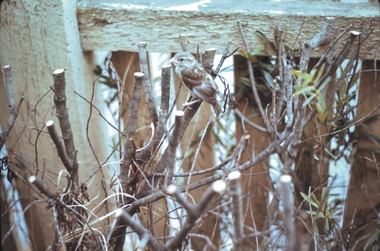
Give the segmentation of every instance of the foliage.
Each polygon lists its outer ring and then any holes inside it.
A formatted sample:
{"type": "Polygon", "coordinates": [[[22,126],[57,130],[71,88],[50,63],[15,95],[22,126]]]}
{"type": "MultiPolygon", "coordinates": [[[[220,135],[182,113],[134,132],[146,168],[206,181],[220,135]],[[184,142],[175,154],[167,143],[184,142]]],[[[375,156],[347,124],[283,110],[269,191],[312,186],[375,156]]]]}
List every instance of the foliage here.
{"type": "MultiPolygon", "coordinates": [[[[292,76],[294,97],[302,102],[302,107],[316,114],[312,119],[314,127],[312,132],[307,128],[302,128],[305,146],[310,145],[314,148],[310,157],[315,158],[314,164],[321,183],[316,187],[307,182],[306,189],[311,187],[315,191],[308,194],[299,188],[295,189],[301,196],[300,204],[294,205],[300,209],[304,208],[303,204],[305,200],[310,208],[305,211],[312,218],[312,225],[306,227],[313,237],[316,245],[323,249],[330,250],[343,245],[344,240],[340,240],[335,236],[344,236],[345,234],[341,227],[344,215],[344,199],[341,194],[330,194],[331,190],[334,186],[335,176],[326,175],[323,170],[330,163],[340,163],[344,160],[351,164],[358,147],[357,143],[359,138],[366,137],[378,146],[379,137],[366,126],[367,120],[373,120],[377,116],[371,116],[364,120],[360,118],[364,116],[358,110],[357,92],[360,79],[360,61],[356,60],[346,61],[337,67],[337,72],[330,72],[331,66],[321,61],[309,72],[299,68],[297,56],[298,51],[286,45],[282,45],[286,54],[287,65],[293,65],[292,76]],[[336,82],[340,83],[336,89],[336,82]],[[309,141],[311,136],[314,142],[309,141]],[[356,131],[352,129],[356,126],[356,131]]],[[[239,51],[239,54],[250,61],[254,71],[255,81],[250,80],[248,71],[241,80],[237,95],[243,96],[239,100],[248,99],[253,110],[251,117],[263,116],[256,107],[259,101],[264,105],[269,118],[275,106],[272,95],[279,92],[278,84],[281,80],[279,59],[284,56],[279,53],[281,44],[277,43],[280,35],[276,29],[274,33],[275,42],[271,42],[262,32],[256,30],[256,35],[263,41],[263,45],[254,51],[239,51]],[[252,83],[254,83],[260,95],[260,101],[254,100],[251,95],[252,83]]],[[[374,244],[379,234],[376,229],[367,239],[365,247],[378,248],[374,244]]],[[[284,169],[286,164],[281,157],[276,161],[282,163],[282,171],[290,172],[284,169]]],[[[298,167],[299,163],[295,163],[294,175],[297,180],[298,167]]],[[[371,147],[370,151],[379,153],[379,147],[371,147]]],[[[284,102],[282,113],[287,109],[284,102]]],[[[308,224],[306,219],[302,219],[303,224],[308,224]]],[[[276,96],[276,100],[283,97],[276,96]]],[[[286,124],[286,120],[281,122],[286,124]]]]}

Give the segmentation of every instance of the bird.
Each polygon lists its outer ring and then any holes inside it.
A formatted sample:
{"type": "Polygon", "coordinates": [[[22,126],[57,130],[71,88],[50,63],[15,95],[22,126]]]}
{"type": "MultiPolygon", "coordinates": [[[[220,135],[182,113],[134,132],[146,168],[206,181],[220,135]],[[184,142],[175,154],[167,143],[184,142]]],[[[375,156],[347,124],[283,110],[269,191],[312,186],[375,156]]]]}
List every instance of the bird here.
{"type": "Polygon", "coordinates": [[[175,71],[183,83],[190,93],[194,100],[189,103],[183,104],[186,106],[199,102],[204,101],[212,105],[217,117],[223,111],[217,100],[217,95],[221,98],[223,98],[223,95],[216,84],[211,75],[206,72],[201,64],[199,64],[192,54],[188,52],[178,52],[170,61],[175,67],[175,71]]]}

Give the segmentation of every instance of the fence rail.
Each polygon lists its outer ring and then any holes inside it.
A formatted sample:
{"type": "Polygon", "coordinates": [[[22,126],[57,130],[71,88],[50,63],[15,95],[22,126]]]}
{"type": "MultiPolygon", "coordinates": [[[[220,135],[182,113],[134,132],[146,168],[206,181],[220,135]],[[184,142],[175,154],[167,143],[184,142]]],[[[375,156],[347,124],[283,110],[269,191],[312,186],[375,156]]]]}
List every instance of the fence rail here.
{"type": "MultiPolygon", "coordinates": [[[[181,51],[180,42],[187,44],[189,51],[196,52],[197,45],[203,50],[214,46],[221,55],[228,41],[244,49],[236,22],[241,21],[248,37],[250,48],[256,48],[262,44],[258,37],[253,34],[257,30],[263,32],[268,38],[273,38],[273,30],[279,24],[286,35],[286,43],[295,49],[299,48],[300,44],[312,38],[322,27],[327,17],[335,17],[334,27],[342,30],[351,24],[360,31],[359,26],[363,20],[373,23],[375,28],[363,47],[359,58],[364,59],[373,59],[377,48],[380,42],[380,15],[378,2],[364,3],[322,2],[318,1],[306,2],[243,1],[238,2],[230,0],[206,3],[198,2],[198,5],[181,1],[182,6],[176,6],[162,1],[155,4],[147,4],[136,1],[126,4],[108,3],[92,1],[79,2],[77,12],[78,23],[82,48],[89,51],[94,50],[115,50],[136,51],[138,41],[144,41],[148,43],[148,50],[154,52],[172,52],[181,51]]],[[[314,51],[313,57],[320,57],[324,52],[324,48],[314,51]]]]}

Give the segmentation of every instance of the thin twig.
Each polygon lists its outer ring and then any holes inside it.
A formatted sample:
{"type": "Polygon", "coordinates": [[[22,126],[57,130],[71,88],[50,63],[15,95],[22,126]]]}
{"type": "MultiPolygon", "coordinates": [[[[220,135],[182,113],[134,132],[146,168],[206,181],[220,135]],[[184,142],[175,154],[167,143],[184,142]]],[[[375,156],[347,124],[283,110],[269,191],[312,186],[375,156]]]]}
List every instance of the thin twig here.
{"type": "MultiPolygon", "coordinates": [[[[255,100],[260,112],[261,116],[263,119],[266,126],[266,129],[269,134],[273,134],[273,129],[265,113],[259,96],[257,91],[255,79],[253,69],[252,63],[247,59],[247,63],[248,67],[250,81],[251,83],[251,87],[255,100]]],[[[244,34],[243,28],[240,22],[238,20],[238,26],[241,36],[246,48],[246,51],[250,51],[248,44],[248,43],[244,34]]]]}

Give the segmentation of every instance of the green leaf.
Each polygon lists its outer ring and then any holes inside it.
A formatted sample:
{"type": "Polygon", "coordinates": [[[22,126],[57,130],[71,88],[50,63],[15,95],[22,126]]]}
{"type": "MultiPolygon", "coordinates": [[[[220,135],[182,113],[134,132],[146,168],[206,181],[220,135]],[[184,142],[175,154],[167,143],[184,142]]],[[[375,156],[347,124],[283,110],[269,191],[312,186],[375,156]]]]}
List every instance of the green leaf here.
{"type": "Polygon", "coordinates": [[[308,202],[312,205],[317,208],[319,208],[318,204],[316,203],[310,198],[305,194],[301,192],[300,191],[301,196],[308,202]]]}
{"type": "Polygon", "coordinates": [[[326,116],[324,108],[321,108],[323,107],[319,104],[321,103],[316,103],[317,112],[317,116],[320,121],[323,122],[326,120],[326,116]]]}
{"type": "Polygon", "coordinates": [[[322,91],[330,81],[330,77],[329,77],[325,79],[323,83],[322,83],[318,89],[318,90],[322,92],[322,91]]]}
{"type": "Polygon", "coordinates": [[[265,55],[270,56],[270,54],[266,51],[265,50],[265,46],[260,46],[260,47],[250,53],[250,56],[260,56],[265,55]]]}
{"type": "Polygon", "coordinates": [[[263,70],[264,77],[268,85],[273,88],[274,87],[273,83],[273,79],[272,77],[268,72],[264,71],[263,70]]]}
{"type": "Polygon", "coordinates": [[[347,85],[344,81],[340,86],[338,91],[339,99],[342,99],[346,94],[347,89],[347,85]]]}
{"type": "Polygon", "coordinates": [[[274,52],[276,53],[277,51],[275,44],[268,39],[261,31],[257,30],[255,32],[258,37],[263,41],[265,45],[269,45],[269,46],[273,51],[274,52]]]}
{"type": "Polygon", "coordinates": [[[193,154],[195,149],[191,147],[190,147],[186,153],[185,152],[184,158],[187,158],[193,154]]]}
{"type": "Polygon", "coordinates": [[[314,193],[312,193],[311,192],[310,197],[319,207],[319,202],[317,198],[314,193]]]}
{"type": "Polygon", "coordinates": [[[324,218],[326,218],[324,214],[321,212],[320,212],[316,215],[315,219],[324,218]]]}
{"type": "Polygon", "coordinates": [[[330,230],[329,221],[327,217],[325,220],[325,230],[328,232],[330,230]]]}
{"type": "Polygon", "coordinates": [[[248,87],[251,88],[251,83],[249,78],[242,77],[241,79],[241,83],[242,83],[248,87]]]}
{"type": "Polygon", "coordinates": [[[324,72],[325,64],[321,64],[323,65],[318,69],[311,70],[313,71],[309,74],[313,76],[313,82],[318,83],[321,78],[324,72]]]}
{"type": "Polygon", "coordinates": [[[311,82],[311,78],[309,74],[308,73],[297,70],[292,70],[292,74],[298,77],[300,77],[305,80],[310,80],[311,82]]]}
{"type": "Polygon", "coordinates": [[[247,58],[250,56],[250,53],[246,51],[239,50],[238,52],[242,57],[247,58]]]}
{"type": "Polygon", "coordinates": [[[275,68],[275,66],[271,64],[263,63],[261,63],[261,65],[262,67],[270,72],[274,70],[275,68]]]}
{"type": "Polygon", "coordinates": [[[305,107],[312,102],[316,95],[317,94],[313,94],[309,96],[309,98],[304,101],[303,106],[304,107],[305,107]]]}
{"type": "Polygon", "coordinates": [[[310,95],[314,94],[315,88],[314,86],[298,86],[300,87],[295,90],[295,95],[299,95],[302,94],[306,95],[310,95]]]}
{"type": "Polygon", "coordinates": [[[374,144],[379,145],[380,137],[376,135],[369,133],[364,132],[364,134],[368,139],[374,143],[374,144]]]}
{"type": "Polygon", "coordinates": [[[255,32],[258,37],[264,41],[264,43],[270,43],[270,42],[266,36],[261,31],[257,30],[255,32]]]}
{"type": "Polygon", "coordinates": [[[318,213],[316,211],[308,210],[305,211],[305,212],[311,215],[315,215],[318,213]]]}
{"type": "Polygon", "coordinates": [[[373,147],[368,146],[364,147],[360,147],[359,149],[363,150],[367,150],[371,152],[379,153],[380,155],[380,147],[373,147]]]}
{"type": "Polygon", "coordinates": [[[340,211],[340,209],[339,208],[335,208],[331,210],[331,218],[336,218],[339,216],[334,214],[336,214],[336,213],[340,211]]]}
{"type": "Polygon", "coordinates": [[[321,198],[326,198],[327,194],[327,188],[325,187],[323,187],[321,195],[321,198]]]}
{"type": "Polygon", "coordinates": [[[326,103],[324,95],[318,90],[316,93],[317,101],[316,105],[317,111],[317,115],[319,120],[321,121],[325,121],[326,117],[326,103]]]}
{"type": "Polygon", "coordinates": [[[351,81],[349,82],[353,83],[357,83],[360,76],[360,73],[356,72],[358,73],[354,73],[351,78],[351,81]]]}
{"type": "Polygon", "coordinates": [[[278,34],[277,30],[278,32],[277,28],[274,28],[274,33],[273,31],[274,38],[274,42],[276,46],[277,48],[278,46],[278,34]]]}
{"type": "Polygon", "coordinates": [[[378,230],[369,238],[364,247],[364,251],[377,240],[378,240],[380,234],[380,230],[378,230]]]}

